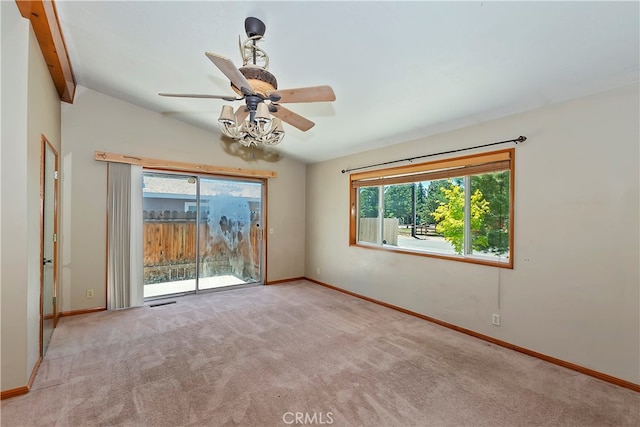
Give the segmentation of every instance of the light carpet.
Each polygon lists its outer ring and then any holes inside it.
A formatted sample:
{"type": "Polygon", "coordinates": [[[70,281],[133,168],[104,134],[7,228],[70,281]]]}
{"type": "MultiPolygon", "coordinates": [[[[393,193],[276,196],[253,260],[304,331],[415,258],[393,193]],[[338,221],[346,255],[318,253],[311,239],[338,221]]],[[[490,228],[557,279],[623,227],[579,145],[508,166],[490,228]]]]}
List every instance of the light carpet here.
{"type": "Polygon", "coordinates": [[[1,402],[1,426],[221,426],[234,425],[257,426],[316,425],[355,426],[640,426],[640,394],[474,338],[391,309],[304,281],[256,287],[179,298],[175,304],[89,314],[61,319],[30,393],[1,402]]]}

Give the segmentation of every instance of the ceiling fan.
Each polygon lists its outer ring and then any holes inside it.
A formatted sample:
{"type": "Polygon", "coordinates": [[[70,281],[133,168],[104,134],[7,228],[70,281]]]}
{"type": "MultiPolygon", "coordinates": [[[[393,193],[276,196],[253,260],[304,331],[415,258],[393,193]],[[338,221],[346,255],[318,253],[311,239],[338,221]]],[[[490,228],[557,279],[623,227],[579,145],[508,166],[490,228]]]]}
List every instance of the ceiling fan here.
{"type": "Polygon", "coordinates": [[[256,17],[248,17],[245,21],[245,29],[248,39],[244,42],[238,41],[243,61],[243,66],[238,69],[230,59],[212,52],[204,52],[213,63],[230,81],[232,89],[237,95],[220,95],[161,93],[158,95],[170,97],[205,98],[221,99],[229,102],[245,100],[244,104],[235,111],[229,106],[224,106],[219,121],[223,131],[226,135],[238,140],[245,145],[270,144],[279,143],[284,134],[280,120],[289,124],[302,131],[310,130],[316,123],[280,105],[284,103],[328,102],[336,100],[332,87],[326,85],[289,89],[278,89],[276,77],[268,71],[269,59],[265,51],[255,44],[264,36],[266,25],[256,17]],[[276,117],[271,124],[271,115],[276,117]]]}

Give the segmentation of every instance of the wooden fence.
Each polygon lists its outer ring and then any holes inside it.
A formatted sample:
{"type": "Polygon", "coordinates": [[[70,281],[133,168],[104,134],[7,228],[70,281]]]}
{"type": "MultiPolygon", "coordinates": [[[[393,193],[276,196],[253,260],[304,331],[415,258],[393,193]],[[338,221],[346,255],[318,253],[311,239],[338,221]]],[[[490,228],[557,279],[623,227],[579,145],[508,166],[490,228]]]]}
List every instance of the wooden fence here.
{"type": "MultiPolygon", "coordinates": [[[[144,269],[145,284],[187,279],[196,278],[196,246],[197,242],[196,221],[190,219],[160,220],[150,219],[146,217],[143,223],[144,269]]],[[[257,280],[260,276],[260,249],[262,232],[257,224],[250,224],[248,232],[237,232],[224,235],[217,229],[212,234],[211,225],[202,221],[198,226],[200,235],[199,252],[201,267],[201,276],[205,277],[214,275],[231,274],[244,279],[249,278],[257,280]]]]}
{"type": "MultiPolygon", "coordinates": [[[[370,242],[374,243],[378,241],[378,236],[379,218],[361,218],[359,226],[359,235],[358,240],[366,242],[370,242]]],[[[398,230],[399,222],[397,218],[383,218],[383,240],[385,240],[385,244],[397,246],[398,242],[398,230]]]]}

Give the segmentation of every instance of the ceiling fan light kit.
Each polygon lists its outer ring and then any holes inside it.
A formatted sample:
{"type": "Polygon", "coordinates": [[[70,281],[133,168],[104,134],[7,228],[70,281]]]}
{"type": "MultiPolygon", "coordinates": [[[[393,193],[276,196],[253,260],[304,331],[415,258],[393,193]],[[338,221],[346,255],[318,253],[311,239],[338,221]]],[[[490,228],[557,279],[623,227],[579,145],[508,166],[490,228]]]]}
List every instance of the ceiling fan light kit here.
{"type": "Polygon", "coordinates": [[[250,17],[245,20],[245,29],[248,39],[239,43],[243,63],[243,67],[237,68],[230,59],[211,52],[204,53],[229,79],[231,88],[239,96],[218,95],[178,94],[160,93],[160,96],[221,99],[230,102],[244,100],[246,105],[239,107],[234,113],[232,105],[223,105],[218,122],[223,134],[237,141],[244,146],[259,145],[274,145],[280,143],[284,137],[283,121],[303,131],[307,131],[316,124],[279,104],[284,103],[325,102],[335,101],[335,94],[330,86],[320,86],[278,90],[277,78],[268,71],[269,59],[265,51],[255,44],[264,36],[266,25],[256,17],[250,17]]]}
{"type": "Polygon", "coordinates": [[[253,121],[249,120],[238,120],[230,105],[224,105],[218,120],[222,131],[225,135],[234,139],[244,146],[259,145],[275,145],[281,142],[285,134],[282,122],[279,118],[272,118],[269,113],[269,108],[263,103],[259,103],[253,121]]]}

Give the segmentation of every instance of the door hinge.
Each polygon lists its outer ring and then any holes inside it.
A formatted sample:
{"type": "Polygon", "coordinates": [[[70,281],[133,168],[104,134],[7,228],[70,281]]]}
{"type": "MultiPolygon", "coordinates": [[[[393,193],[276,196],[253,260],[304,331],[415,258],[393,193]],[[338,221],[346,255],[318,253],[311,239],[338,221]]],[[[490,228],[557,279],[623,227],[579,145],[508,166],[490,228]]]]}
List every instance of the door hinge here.
{"type": "Polygon", "coordinates": [[[54,295],[53,300],[53,304],[55,307],[57,300],[57,299],[54,295]]]}
{"type": "Polygon", "coordinates": [[[58,178],[58,171],[54,171],[54,180],[57,180],[58,178]]]}
{"type": "Polygon", "coordinates": [[[53,236],[53,242],[57,242],[57,234],[54,233],[53,236]]]}

